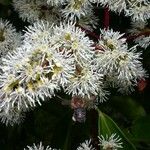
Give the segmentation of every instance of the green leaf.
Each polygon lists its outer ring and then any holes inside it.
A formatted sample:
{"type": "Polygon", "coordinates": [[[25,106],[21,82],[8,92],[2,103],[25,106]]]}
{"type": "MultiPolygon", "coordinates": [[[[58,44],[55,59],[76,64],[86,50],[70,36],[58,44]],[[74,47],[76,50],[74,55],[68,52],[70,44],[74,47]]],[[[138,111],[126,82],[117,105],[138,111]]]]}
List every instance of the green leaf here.
{"type": "Polygon", "coordinates": [[[99,136],[101,135],[106,136],[106,135],[110,136],[111,134],[115,133],[120,136],[121,140],[122,138],[123,145],[123,149],[126,150],[136,150],[136,148],[134,146],[125,135],[117,125],[110,117],[103,113],[99,110],[98,111],[99,117],[98,124],[99,122],[98,128],[99,126],[99,136]]]}
{"type": "Polygon", "coordinates": [[[35,133],[39,138],[39,140],[42,136],[42,142],[43,140],[46,144],[44,145],[50,145],[55,148],[60,149],[58,148],[65,150],[70,149],[71,144],[70,139],[71,139],[70,137],[72,129],[72,118],[71,120],[72,114],[72,110],[67,107],[62,106],[59,102],[58,104],[55,100],[47,103],[45,103],[43,104],[41,108],[40,106],[39,109],[35,110],[34,113],[36,127],[35,128],[35,133]]]}
{"type": "Polygon", "coordinates": [[[72,127],[72,122],[71,118],[68,117],[71,115],[67,114],[61,119],[59,120],[58,121],[55,125],[54,130],[52,134],[53,134],[52,141],[53,144],[57,145],[58,148],[65,150],[72,149],[70,148],[71,146],[71,141],[72,137],[71,139],[72,127]]]}
{"type": "Polygon", "coordinates": [[[0,4],[7,5],[11,4],[11,1],[9,0],[0,0],[0,4]]]}
{"type": "Polygon", "coordinates": [[[147,117],[142,117],[135,121],[133,127],[132,125],[131,131],[134,136],[135,137],[133,137],[135,141],[138,141],[150,143],[150,131],[149,133],[150,129],[150,116],[145,116],[147,117]]]}

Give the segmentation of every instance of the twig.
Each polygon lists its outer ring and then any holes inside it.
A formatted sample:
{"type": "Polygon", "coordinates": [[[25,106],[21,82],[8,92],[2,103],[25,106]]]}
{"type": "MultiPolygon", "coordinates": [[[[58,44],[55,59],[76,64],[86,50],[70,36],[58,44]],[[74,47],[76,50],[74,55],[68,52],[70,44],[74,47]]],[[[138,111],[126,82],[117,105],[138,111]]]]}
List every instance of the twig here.
{"type": "Polygon", "coordinates": [[[126,37],[127,41],[130,41],[135,39],[141,36],[150,36],[150,31],[146,31],[148,32],[142,32],[138,34],[134,35],[130,35],[126,37]]]}
{"type": "Polygon", "coordinates": [[[98,38],[100,37],[93,32],[85,28],[80,25],[77,24],[76,26],[80,28],[92,37],[96,39],[100,39],[98,38]]]}

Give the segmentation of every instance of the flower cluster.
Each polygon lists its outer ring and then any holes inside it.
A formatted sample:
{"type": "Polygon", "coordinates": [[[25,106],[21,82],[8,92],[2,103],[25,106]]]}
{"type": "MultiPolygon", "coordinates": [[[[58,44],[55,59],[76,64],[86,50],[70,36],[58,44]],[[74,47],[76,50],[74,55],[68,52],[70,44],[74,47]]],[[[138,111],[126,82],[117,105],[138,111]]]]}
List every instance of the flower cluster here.
{"type": "MultiPolygon", "coordinates": [[[[45,149],[44,146],[43,147],[42,143],[41,141],[39,145],[32,144],[34,145],[32,146],[27,146],[27,149],[23,149],[26,150],[55,150],[57,149],[53,149],[49,146],[48,145],[45,149]]],[[[79,150],[94,150],[96,149],[92,147],[94,146],[91,145],[91,140],[88,141],[87,139],[85,142],[80,144],[80,146],[76,149],[79,150]]]]}
{"type": "Polygon", "coordinates": [[[95,150],[95,149],[91,144],[91,140],[86,140],[85,142],[81,143],[79,147],[78,146],[77,150],[95,150]]]}
{"type": "MultiPolygon", "coordinates": [[[[99,140],[100,145],[99,143],[100,147],[101,145],[102,150],[117,150],[121,148],[122,150],[123,146],[122,147],[123,143],[122,141],[121,143],[121,138],[115,134],[113,134],[110,136],[106,135],[106,139],[102,134],[99,138],[98,136],[99,140]]],[[[77,150],[96,150],[93,146],[91,140],[91,139],[89,140],[84,141],[86,142],[81,143],[79,147],[78,146],[77,150]]],[[[48,146],[45,149],[43,145],[42,147],[42,142],[40,142],[40,144],[36,146],[35,144],[31,147],[32,146],[27,146],[28,149],[23,149],[26,150],[55,150],[57,149],[53,149],[48,146]]]]}
{"type": "Polygon", "coordinates": [[[112,30],[101,30],[101,34],[100,39],[97,45],[99,48],[95,56],[96,57],[95,62],[95,63],[99,70],[103,70],[102,72],[104,73],[107,85],[111,85],[119,89],[117,90],[123,93],[127,93],[133,90],[133,88],[137,83],[138,80],[144,78],[146,73],[143,69],[142,64],[140,61],[141,57],[140,58],[141,53],[137,52],[136,51],[136,46],[129,48],[128,47],[127,43],[125,38],[123,38],[123,34],[118,33],[120,32],[115,32],[112,30]]]}
{"type": "Polygon", "coordinates": [[[55,150],[57,149],[52,149],[52,148],[48,146],[45,148],[42,144],[42,143],[41,141],[39,145],[32,144],[34,145],[32,146],[26,146],[28,147],[23,150],[55,150]]]}
{"type": "Polygon", "coordinates": [[[32,23],[38,20],[45,20],[50,22],[51,23],[56,22],[54,23],[58,23],[60,18],[60,12],[57,10],[60,10],[56,7],[49,6],[47,3],[47,0],[33,0],[35,1],[31,0],[13,0],[13,5],[15,10],[19,12],[19,16],[24,20],[22,21],[27,21],[31,23],[32,23]]]}
{"type": "MultiPolygon", "coordinates": [[[[0,58],[3,57],[10,51],[10,52],[16,49],[16,47],[18,47],[21,43],[21,37],[20,33],[17,33],[15,28],[13,26],[9,21],[5,21],[1,19],[0,20],[0,58]]],[[[1,58],[0,61],[1,63],[1,58]]]]}
{"type": "Polygon", "coordinates": [[[100,144],[99,144],[102,148],[104,150],[111,150],[109,149],[113,150],[117,150],[121,148],[123,148],[122,145],[124,143],[121,142],[121,138],[115,134],[110,135],[112,136],[105,135],[107,136],[105,138],[102,134],[99,138],[100,144]]]}
{"type": "Polygon", "coordinates": [[[115,32],[112,30],[101,30],[100,41],[95,45],[101,49],[96,49],[94,42],[87,37],[84,31],[83,31],[72,22],[62,23],[58,25],[52,25],[46,21],[38,21],[27,28],[23,36],[22,45],[17,48],[2,59],[2,64],[0,68],[2,72],[0,78],[0,106],[1,110],[7,114],[11,111],[16,112],[16,109],[23,112],[27,111],[38,104],[41,105],[41,100],[44,101],[46,97],[50,97],[55,96],[55,92],[63,88],[66,94],[72,95],[72,97],[79,97],[84,103],[83,109],[94,108],[95,103],[99,101],[100,102],[106,101],[108,93],[105,89],[111,84],[123,93],[134,90],[132,89],[137,83],[138,79],[144,78],[145,72],[140,61],[140,53],[136,53],[136,47],[128,48],[126,41],[119,32],[115,32]]]}
{"type": "MultiPolygon", "coordinates": [[[[28,25],[21,32],[17,33],[17,31],[9,21],[0,20],[0,121],[8,126],[12,126],[16,124],[20,124],[24,119],[27,112],[56,96],[60,99],[63,105],[69,105],[73,111],[72,120],[75,122],[85,123],[86,119],[87,110],[93,109],[97,109],[99,104],[108,100],[110,93],[113,88],[123,94],[128,94],[136,89],[134,88],[138,85],[138,90],[142,91],[147,84],[145,78],[147,77],[147,73],[144,69],[142,64],[141,51],[137,49],[137,46],[147,49],[150,44],[150,30],[149,26],[150,12],[150,0],[12,0],[12,4],[14,11],[18,12],[18,16],[28,25]],[[125,34],[114,30],[109,27],[109,10],[114,11],[119,14],[124,13],[124,16],[131,17],[132,23],[132,29],[127,30],[137,45],[132,46],[128,44],[129,37],[126,38],[125,34]],[[100,15],[95,11],[99,5],[104,7],[104,29],[99,29],[98,25],[100,15]],[[62,92],[70,98],[67,101],[58,95],[62,92]],[[100,35],[96,36],[94,31],[100,30],[100,35]],[[95,35],[96,39],[93,38],[87,35],[95,35]],[[139,86],[143,84],[142,88],[139,86]]],[[[86,140],[77,147],[76,150],[96,150],[94,143],[102,150],[116,150],[124,148],[122,139],[116,133],[110,134],[97,136],[99,141],[86,140]]],[[[45,148],[41,142],[37,145],[28,146],[23,150],[57,150],[47,146],[45,148]]]]}
{"type": "MultiPolygon", "coordinates": [[[[13,6],[23,20],[33,23],[24,29],[24,34],[18,39],[19,35],[9,22],[0,21],[0,46],[1,53],[5,53],[2,56],[0,68],[1,72],[0,81],[0,114],[2,122],[13,125],[19,118],[19,114],[22,119],[22,114],[34,107],[38,104],[41,105],[41,101],[45,101],[46,97],[49,98],[55,96],[56,91],[62,90],[76,100],[70,104],[83,102],[83,106],[73,107],[71,108],[75,110],[73,116],[74,120],[85,120],[85,109],[89,109],[96,108],[96,103],[106,101],[109,94],[110,93],[106,91],[111,87],[117,88],[119,92],[128,93],[134,90],[134,88],[137,84],[138,80],[143,79],[146,75],[145,71],[142,66],[141,59],[141,53],[136,51],[136,46],[129,47],[123,34],[116,32],[111,29],[105,30],[100,29],[100,38],[96,44],[80,27],[81,26],[91,30],[96,29],[98,19],[94,16],[93,9],[93,3],[99,3],[110,6],[110,8],[120,12],[125,9],[126,15],[130,8],[146,6],[150,3],[146,0],[136,1],[125,1],[121,0],[117,1],[87,0],[33,0],[13,0],[13,6]],[[83,113],[83,118],[81,117],[83,113]]],[[[148,45],[149,37],[145,37],[141,43],[140,41],[141,46],[147,47],[148,45]]],[[[144,14],[140,15],[129,13],[136,20],[142,16],[143,20],[147,19],[144,14]]],[[[145,32],[146,23],[140,29],[138,28],[131,32],[139,32],[138,30],[145,32]]]]}
{"type": "Polygon", "coordinates": [[[16,11],[18,11],[19,15],[23,20],[23,21],[27,21],[31,23],[32,23],[38,20],[45,20],[49,22],[51,24],[56,23],[54,24],[59,24],[59,22],[64,20],[68,21],[69,20],[78,22],[78,25],[82,25],[87,28],[91,30],[96,27],[98,19],[97,18],[92,10],[92,6],[90,1],[88,0],[44,0],[13,0],[13,5],[16,11]]]}
{"type": "Polygon", "coordinates": [[[28,27],[23,37],[23,44],[19,47],[14,52],[10,53],[4,58],[2,60],[3,63],[0,67],[2,71],[0,78],[0,99],[1,97],[0,106],[1,110],[8,114],[10,110],[15,109],[19,111],[27,111],[31,107],[35,107],[37,103],[41,105],[41,100],[44,101],[46,96],[50,98],[55,95],[55,92],[63,88],[65,92],[72,95],[72,96],[77,95],[83,98],[86,96],[90,99],[92,95],[100,95],[105,92],[103,89],[103,74],[97,71],[93,65],[94,48],[92,45],[94,44],[85,34],[82,30],[77,27],[72,23],[61,23],[60,25],[50,26],[48,22],[44,21],[39,21],[33,25],[28,27]]]}
{"type": "Polygon", "coordinates": [[[126,16],[131,16],[134,21],[136,20],[140,20],[142,21],[146,20],[150,18],[150,4],[149,0],[92,0],[95,2],[99,3],[103,6],[108,6],[110,10],[120,13],[121,13],[123,10],[126,16]]]}
{"type": "Polygon", "coordinates": [[[137,36],[138,37],[134,40],[136,44],[137,44],[141,47],[146,49],[150,44],[150,35],[146,35],[147,33],[150,33],[150,28],[148,27],[148,23],[145,21],[135,21],[133,22],[132,22],[131,26],[132,28],[128,30],[131,35],[133,36],[137,36]],[[144,34],[142,36],[142,33],[146,33],[145,34],[144,36],[144,34]]]}
{"type": "Polygon", "coordinates": [[[12,108],[14,109],[10,109],[6,114],[5,110],[1,110],[0,114],[0,118],[2,123],[6,124],[7,127],[9,125],[12,126],[15,124],[19,124],[18,125],[22,122],[23,122],[23,121],[25,117],[25,113],[22,111],[16,109],[16,108],[12,108]]]}

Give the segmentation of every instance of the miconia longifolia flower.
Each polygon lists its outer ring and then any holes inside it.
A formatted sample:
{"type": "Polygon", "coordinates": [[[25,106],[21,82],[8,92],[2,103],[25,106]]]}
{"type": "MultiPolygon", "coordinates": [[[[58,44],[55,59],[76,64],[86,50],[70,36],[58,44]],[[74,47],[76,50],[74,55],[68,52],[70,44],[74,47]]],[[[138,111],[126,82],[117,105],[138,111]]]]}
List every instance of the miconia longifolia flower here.
{"type": "Polygon", "coordinates": [[[127,31],[133,36],[137,36],[135,40],[134,40],[137,45],[138,43],[138,47],[139,46],[146,49],[150,44],[150,35],[142,35],[142,33],[146,33],[150,32],[150,28],[148,26],[148,22],[144,21],[133,21],[132,20],[131,25],[132,28],[127,31]]]}
{"type": "Polygon", "coordinates": [[[111,11],[116,11],[114,12],[121,13],[122,11],[124,12],[126,16],[132,16],[130,17],[134,20],[139,20],[143,21],[149,19],[150,17],[150,4],[149,0],[91,0],[92,2],[99,3],[103,6],[108,6],[111,11]]]}
{"type": "Polygon", "coordinates": [[[25,117],[25,112],[21,110],[18,110],[18,109],[14,107],[14,108],[9,109],[9,110],[7,113],[5,110],[1,110],[0,113],[0,119],[2,123],[6,124],[6,126],[11,125],[9,126],[13,126],[17,124],[18,125],[23,122],[23,121],[25,117]]]}
{"type": "Polygon", "coordinates": [[[80,64],[85,63],[90,60],[91,60],[92,57],[94,52],[93,53],[94,47],[92,45],[95,43],[91,40],[90,40],[88,36],[86,36],[86,33],[80,29],[81,28],[75,26],[75,23],[69,22],[67,23],[62,23],[58,26],[54,26],[54,35],[52,37],[51,42],[52,40],[52,45],[58,46],[61,51],[62,48],[66,51],[73,55],[74,59],[80,64]]]}
{"type": "Polygon", "coordinates": [[[49,4],[53,6],[63,5],[67,3],[66,2],[69,0],[47,0],[47,4],[49,4]]]}
{"type": "Polygon", "coordinates": [[[136,46],[129,48],[125,38],[123,38],[123,34],[118,33],[120,32],[115,32],[112,30],[101,30],[101,34],[100,39],[98,43],[99,47],[101,47],[101,50],[97,51],[96,55],[95,56],[95,64],[100,71],[103,70],[106,79],[106,83],[111,83],[115,86],[119,88],[118,90],[123,93],[125,93],[133,90],[133,88],[131,88],[138,84],[137,83],[138,80],[144,78],[146,75],[145,71],[142,66],[142,63],[140,62],[141,58],[141,53],[137,52],[136,47],[136,46]]]}
{"type": "Polygon", "coordinates": [[[16,30],[13,26],[9,21],[0,19],[0,55],[1,55],[0,57],[4,57],[9,51],[11,52],[17,48],[15,47],[18,47],[21,43],[21,34],[16,32],[16,30]]]}
{"type": "Polygon", "coordinates": [[[77,150],[96,150],[91,144],[91,140],[86,140],[85,142],[81,143],[79,147],[78,146],[77,150]]]}
{"type": "MultiPolygon", "coordinates": [[[[142,64],[141,51],[137,49],[138,45],[146,49],[149,45],[150,41],[150,36],[145,34],[150,31],[148,26],[150,15],[150,2],[147,0],[12,0],[12,5],[19,16],[27,26],[22,30],[23,35],[18,34],[12,24],[8,21],[0,20],[0,51],[1,55],[0,74],[0,118],[3,123],[13,125],[16,123],[20,123],[23,119],[24,113],[32,108],[42,104],[42,102],[50,99],[55,96],[57,92],[62,92],[71,97],[70,99],[78,98],[85,104],[81,107],[73,108],[74,112],[73,117],[75,121],[82,122],[86,121],[86,110],[90,109],[97,108],[98,103],[106,101],[109,94],[108,90],[113,87],[123,94],[127,94],[133,91],[138,84],[139,80],[144,80],[147,76],[142,64]],[[132,27],[129,31],[133,37],[135,36],[134,40],[137,45],[132,46],[128,42],[129,38],[125,38],[126,35],[108,28],[100,29],[100,35],[98,38],[94,33],[99,25],[101,16],[97,11],[101,6],[104,7],[104,22],[108,20],[110,15],[109,11],[114,11],[120,15],[124,14],[126,16],[132,18],[132,27]]],[[[91,142],[87,141],[80,146],[80,149],[85,148],[89,146],[89,149],[94,149],[89,144],[91,142]]],[[[40,142],[39,147],[43,148],[40,142]]],[[[109,139],[114,138],[114,135],[109,139]]],[[[71,100],[71,107],[73,100],[71,100]]]]}
{"type": "Polygon", "coordinates": [[[50,97],[54,95],[55,90],[58,90],[61,86],[63,87],[69,82],[69,78],[71,78],[74,70],[73,60],[71,56],[64,54],[66,53],[60,53],[55,50],[52,49],[54,48],[50,48],[45,44],[47,43],[43,43],[43,45],[37,43],[37,44],[33,45],[29,47],[29,45],[26,46],[26,45],[18,50],[18,53],[14,53],[15,56],[11,55],[3,60],[5,65],[1,66],[3,73],[0,78],[1,79],[0,86],[1,84],[0,97],[1,95],[0,107],[4,107],[4,105],[8,109],[12,107],[17,106],[18,110],[20,107],[24,107],[35,106],[36,102],[40,104],[40,99],[44,100],[46,96],[47,97],[50,97]],[[23,52],[21,57],[20,54],[19,50],[23,52]],[[15,63],[18,62],[20,63],[15,63]]]}
{"type": "Polygon", "coordinates": [[[45,21],[39,20],[35,22],[31,25],[25,28],[27,29],[23,32],[25,32],[23,36],[24,40],[22,41],[27,44],[32,44],[30,45],[37,43],[44,43],[45,41],[48,42],[48,41],[50,42],[52,34],[53,34],[53,24],[51,24],[47,21],[45,21]]]}
{"type": "Polygon", "coordinates": [[[83,16],[85,16],[89,13],[88,12],[92,11],[92,6],[90,2],[88,1],[90,0],[69,0],[66,7],[64,8],[66,9],[62,9],[62,13],[64,17],[65,18],[70,20],[74,20],[79,19],[83,16]]]}
{"type": "Polygon", "coordinates": [[[121,140],[122,140],[117,134],[113,134],[110,136],[106,135],[106,136],[105,138],[102,134],[99,138],[98,136],[99,140],[100,144],[99,144],[102,148],[102,150],[111,150],[109,149],[113,150],[117,150],[121,148],[122,150],[123,146],[122,147],[123,143],[121,140]]]}
{"type": "Polygon", "coordinates": [[[30,23],[34,23],[36,21],[40,20],[44,20],[48,21],[52,24],[53,23],[58,23],[60,18],[60,14],[59,10],[58,12],[59,8],[50,6],[47,4],[47,0],[13,0],[13,4],[14,8],[19,14],[19,15],[23,20],[24,21],[28,21],[30,23]]]}
{"type": "Polygon", "coordinates": [[[33,144],[33,146],[26,146],[28,147],[23,149],[25,150],[57,150],[50,147],[49,146],[45,147],[41,144],[43,143],[41,141],[40,144],[35,145],[37,144],[33,144]]]}

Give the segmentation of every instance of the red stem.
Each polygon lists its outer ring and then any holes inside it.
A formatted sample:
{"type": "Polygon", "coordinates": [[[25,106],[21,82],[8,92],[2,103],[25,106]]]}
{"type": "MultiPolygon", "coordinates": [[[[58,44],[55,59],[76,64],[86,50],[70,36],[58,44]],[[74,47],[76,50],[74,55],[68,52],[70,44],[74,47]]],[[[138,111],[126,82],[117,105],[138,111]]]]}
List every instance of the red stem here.
{"type": "Polygon", "coordinates": [[[91,131],[91,137],[93,146],[97,149],[95,150],[99,150],[100,148],[98,144],[99,144],[98,135],[98,114],[96,110],[91,110],[90,113],[90,118],[91,124],[90,125],[91,129],[90,133],[91,131]]]}
{"type": "Polygon", "coordinates": [[[150,36],[150,31],[146,31],[148,32],[142,32],[136,35],[131,35],[126,37],[127,41],[131,41],[143,35],[146,36],[150,36]]]}
{"type": "Polygon", "coordinates": [[[104,28],[107,29],[109,28],[110,21],[110,17],[109,8],[107,7],[105,7],[104,12],[104,28]]]}
{"type": "MultiPolygon", "coordinates": [[[[146,31],[148,32],[142,32],[136,35],[131,35],[123,38],[126,38],[128,40],[126,41],[131,41],[143,35],[148,36],[150,36],[150,31],[146,31]]],[[[92,37],[98,40],[100,37],[98,35],[93,32],[92,32],[89,30],[79,25],[76,25],[79,27],[88,34],[92,37]]]]}
{"type": "Polygon", "coordinates": [[[92,37],[96,38],[94,39],[99,39],[99,36],[97,35],[93,32],[77,24],[76,26],[78,26],[80,28],[92,37]]]}
{"type": "MultiPolygon", "coordinates": [[[[108,29],[110,24],[110,15],[109,8],[107,7],[105,7],[104,12],[104,29],[108,29]]],[[[148,32],[142,32],[136,35],[130,35],[124,38],[128,39],[127,40],[127,41],[131,41],[143,35],[148,36],[150,35],[150,31],[146,31],[148,32]]],[[[88,34],[92,37],[98,40],[100,37],[93,32],[79,25],[76,25],[79,27],[88,34]]]]}

